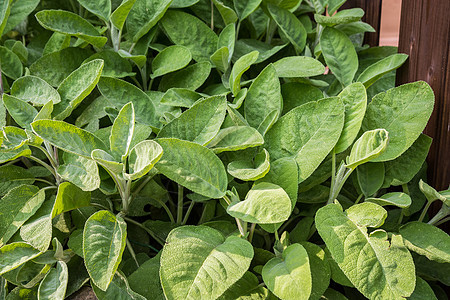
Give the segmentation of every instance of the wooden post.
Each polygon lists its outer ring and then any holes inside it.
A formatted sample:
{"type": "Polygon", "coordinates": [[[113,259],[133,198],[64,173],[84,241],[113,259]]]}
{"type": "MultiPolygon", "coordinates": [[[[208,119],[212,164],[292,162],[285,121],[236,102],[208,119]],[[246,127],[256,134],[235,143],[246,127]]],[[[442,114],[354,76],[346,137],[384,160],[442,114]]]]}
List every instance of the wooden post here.
{"type": "Polygon", "coordinates": [[[368,44],[372,47],[379,45],[379,40],[381,25],[381,18],[382,0],[349,0],[340,8],[343,9],[355,8],[357,7],[361,8],[365,11],[365,15],[361,20],[371,25],[377,32],[371,33],[366,33],[365,36],[364,43],[368,44]]]}
{"type": "Polygon", "coordinates": [[[409,54],[409,60],[397,73],[397,85],[420,80],[424,80],[430,84],[435,94],[435,108],[425,132],[434,139],[428,158],[429,171],[428,178],[432,185],[438,190],[448,189],[450,181],[450,67],[450,19],[448,15],[450,4],[450,0],[403,0],[399,41],[399,52],[409,54]]]}

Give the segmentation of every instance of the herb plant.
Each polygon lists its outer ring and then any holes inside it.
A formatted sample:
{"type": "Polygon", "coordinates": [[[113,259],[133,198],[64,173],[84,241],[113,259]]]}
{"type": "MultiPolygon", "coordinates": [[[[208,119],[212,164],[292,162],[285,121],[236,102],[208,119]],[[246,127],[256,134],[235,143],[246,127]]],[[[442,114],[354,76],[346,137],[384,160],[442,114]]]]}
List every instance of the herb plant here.
{"type": "Polygon", "coordinates": [[[395,70],[408,59],[393,47],[369,47],[362,43],[365,32],[374,32],[370,25],[361,21],[364,13],[360,8],[337,11],[345,0],[97,0],[1,0],[0,5],[1,61],[0,147],[0,299],[64,299],[89,284],[99,299],[353,299],[444,299],[444,287],[449,285],[450,237],[436,226],[449,219],[450,190],[438,192],[425,183],[425,162],[432,139],[422,133],[433,110],[434,94],[427,82],[416,82],[395,87],[395,70]],[[427,210],[434,201],[442,201],[442,209],[429,220],[427,210]]]}

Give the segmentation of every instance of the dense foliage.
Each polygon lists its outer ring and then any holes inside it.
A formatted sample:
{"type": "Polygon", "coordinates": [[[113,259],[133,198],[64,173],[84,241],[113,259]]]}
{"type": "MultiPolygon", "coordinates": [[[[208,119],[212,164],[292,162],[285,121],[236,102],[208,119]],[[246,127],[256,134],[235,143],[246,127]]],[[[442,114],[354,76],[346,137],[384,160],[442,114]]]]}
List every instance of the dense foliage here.
{"type": "Polygon", "coordinates": [[[393,47],[369,47],[363,44],[364,33],[375,30],[361,20],[364,13],[360,8],[337,11],[346,0],[69,0],[0,0],[1,66],[0,145],[0,299],[64,299],[88,283],[101,299],[308,299],[445,299],[444,287],[450,285],[450,237],[436,226],[449,219],[450,191],[438,192],[425,183],[426,157],[432,140],[422,133],[434,107],[434,93],[425,81],[394,87],[396,69],[408,59],[393,47]],[[427,211],[433,201],[443,201],[440,212],[429,220],[427,211]]]}

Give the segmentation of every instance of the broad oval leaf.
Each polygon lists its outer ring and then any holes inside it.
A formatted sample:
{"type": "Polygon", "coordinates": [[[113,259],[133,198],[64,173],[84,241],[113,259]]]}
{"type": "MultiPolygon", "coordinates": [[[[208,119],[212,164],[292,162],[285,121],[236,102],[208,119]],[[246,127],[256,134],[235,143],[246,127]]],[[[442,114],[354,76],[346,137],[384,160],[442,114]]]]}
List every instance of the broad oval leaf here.
{"type": "Polygon", "coordinates": [[[368,88],[384,75],[387,73],[392,71],[400,67],[407,59],[409,55],[403,54],[394,54],[381,60],[371,65],[364,70],[358,77],[357,81],[363,83],[366,88],[368,88]]]}
{"type": "Polygon", "coordinates": [[[370,162],[358,166],[356,170],[357,172],[357,182],[361,190],[365,197],[369,197],[373,195],[383,186],[385,170],[383,163],[370,163],[370,162]]]}
{"type": "Polygon", "coordinates": [[[163,50],[153,59],[152,64],[152,70],[153,74],[150,76],[153,78],[184,68],[188,65],[192,58],[191,53],[187,47],[177,45],[173,45],[168,47],[163,50]]]}
{"type": "Polygon", "coordinates": [[[282,222],[288,219],[291,213],[291,201],[288,195],[280,186],[266,182],[262,182],[253,186],[253,187],[248,193],[245,200],[230,204],[227,209],[227,213],[236,218],[238,218],[246,222],[261,224],[272,224],[282,222]]]}
{"type": "Polygon", "coordinates": [[[124,164],[121,162],[117,162],[113,156],[107,152],[103,150],[99,149],[96,149],[91,152],[91,158],[100,165],[107,170],[117,175],[122,173],[124,170],[124,164]]]}
{"type": "Polygon", "coordinates": [[[137,0],[124,0],[115,10],[110,16],[110,20],[117,29],[122,30],[129,13],[136,1],[137,0]]]}
{"type": "Polygon", "coordinates": [[[156,142],[151,140],[144,140],[136,145],[130,152],[129,161],[130,174],[124,174],[124,176],[130,180],[134,180],[139,178],[147,174],[160,159],[163,154],[163,150],[161,146],[156,142]]]}
{"type": "Polygon", "coordinates": [[[81,5],[89,11],[97,16],[101,19],[106,22],[108,23],[111,12],[111,0],[99,0],[95,1],[87,0],[77,0],[81,5]]]}
{"type": "Polygon", "coordinates": [[[107,300],[111,299],[120,300],[146,300],[146,298],[139,294],[133,291],[130,287],[126,277],[120,272],[116,272],[112,281],[107,290],[103,291],[93,284],[93,288],[96,296],[99,300],[107,300]]]}
{"type": "Polygon", "coordinates": [[[118,266],[121,261],[126,242],[126,222],[119,216],[114,216],[110,211],[99,211],[89,217],[85,224],[83,235],[83,254],[86,268],[94,284],[102,290],[106,291],[113,278],[118,266]]]}
{"type": "Polygon", "coordinates": [[[229,83],[232,93],[236,96],[239,92],[241,88],[240,85],[240,81],[242,76],[244,72],[248,70],[252,64],[254,64],[259,55],[259,51],[253,51],[241,57],[237,60],[233,66],[229,79],[229,83]]]}
{"type": "Polygon", "coordinates": [[[401,236],[393,234],[391,240],[387,240],[387,233],[381,230],[374,231],[369,235],[365,227],[360,227],[351,220],[338,204],[330,204],[319,209],[316,214],[315,219],[318,232],[326,244],[334,259],[344,273],[356,288],[365,296],[370,299],[378,298],[383,299],[393,299],[411,296],[415,286],[415,269],[411,255],[404,245],[401,236]],[[355,273],[355,268],[361,271],[355,273]]]}
{"type": "Polygon", "coordinates": [[[16,79],[22,76],[23,69],[22,64],[19,57],[16,54],[6,47],[0,46],[0,60],[2,63],[2,73],[11,78],[15,80],[16,79]]]}
{"type": "Polygon", "coordinates": [[[31,105],[26,102],[19,99],[13,96],[7,94],[3,94],[2,100],[4,105],[8,111],[11,116],[18,125],[26,129],[31,130],[31,123],[39,112],[31,105]]]}
{"type": "Polygon", "coordinates": [[[311,279],[312,284],[311,293],[310,299],[319,299],[324,293],[327,289],[330,283],[331,272],[327,257],[325,251],[319,246],[310,242],[302,241],[300,244],[303,246],[308,254],[310,267],[311,271],[311,279]]]}
{"type": "Polygon", "coordinates": [[[135,127],[135,115],[133,103],[131,102],[123,106],[115,120],[111,129],[111,133],[109,139],[110,145],[110,149],[113,157],[117,160],[123,162],[127,157],[129,153],[130,147],[134,133],[135,127]]]}
{"type": "Polygon", "coordinates": [[[339,153],[346,150],[353,142],[357,136],[360,130],[363,119],[366,111],[367,101],[367,97],[366,90],[361,83],[353,83],[347,87],[338,95],[344,103],[345,112],[345,116],[344,125],[341,135],[335,147],[335,152],[339,153]]]}
{"type": "Polygon", "coordinates": [[[274,257],[265,264],[262,270],[262,275],[264,282],[270,291],[271,291],[278,297],[283,300],[294,299],[309,299],[311,294],[312,282],[309,259],[308,254],[303,246],[299,244],[292,244],[283,250],[282,257],[274,257]]]}
{"type": "Polygon", "coordinates": [[[244,275],[250,265],[254,253],[251,244],[242,238],[235,236],[226,237],[219,231],[207,226],[183,226],[172,230],[167,238],[161,257],[160,277],[164,293],[168,300],[183,299],[216,299],[244,275]]]}
{"type": "Polygon", "coordinates": [[[161,299],[161,300],[165,299],[163,291],[161,286],[159,274],[160,266],[160,261],[161,251],[156,256],[152,258],[141,264],[139,268],[128,277],[128,282],[133,291],[135,291],[148,299],[161,299]]]}
{"type": "Polygon", "coordinates": [[[255,50],[259,52],[259,55],[255,63],[256,64],[260,63],[268,59],[274,55],[282,49],[288,45],[288,43],[281,45],[273,46],[258,40],[250,39],[239,39],[236,43],[235,50],[233,54],[233,61],[235,61],[239,58],[255,50]]]}
{"type": "Polygon", "coordinates": [[[347,159],[346,163],[346,167],[354,170],[357,166],[373,160],[381,155],[386,149],[390,140],[389,134],[386,130],[382,129],[374,129],[376,130],[367,131],[356,141],[352,147],[350,155],[347,159]]]}
{"type": "MultiPolygon", "coordinates": [[[[9,15],[7,18],[7,22],[3,23],[0,16],[0,23],[4,26],[4,31],[2,31],[3,26],[0,26],[0,35],[7,32],[11,31],[13,29],[23,21],[35,10],[40,1],[38,0],[20,0],[16,1],[12,1],[11,3],[9,15]]],[[[6,1],[5,4],[11,1],[6,1]]]]}
{"type": "Polygon", "coordinates": [[[403,208],[407,208],[411,205],[412,201],[410,196],[407,194],[400,192],[392,192],[383,195],[376,198],[368,198],[364,200],[367,202],[372,202],[382,206],[389,205],[397,206],[398,207],[403,208]]]}
{"type": "Polygon", "coordinates": [[[310,77],[314,76],[321,75],[325,72],[325,68],[320,61],[310,57],[304,56],[292,56],[288,57],[285,57],[273,63],[273,67],[274,65],[278,77],[290,78],[293,77],[310,77]]]}
{"type": "Polygon", "coordinates": [[[316,22],[322,25],[329,26],[333,26],[339,24],[345,24],[355,22],[360,20],[364,15],[364,11],[360,8],[355,8],[351,9],[348,9],[342,10],[331,16],[325,16],[317,14],[313,15],[316,22]]]}
{"type": "Polygon", "coordinates": [[[11,95],[16,97],[24,101],[30,102],[34,105],[41,106],[45,104],[49,101],[51,101],[55,104],[59,103],[61,100],[59,93],[50,85],[44,80],[36,76],[28,75],[17,79],[11,87],[11,95]]]}
{"type": "Polygon", "coordinates": [[[52,210],[52,218],[62,213],[70,211],[81,207],[85,207],[90,205],[91,201],[91,193],[83,191],[77,186],[71,183],[67,182],[62,182],[58,187],[57,195],[56,197],[55,204],[52,210]]]}
{"type": "Polygon", "coordinates": [[[339,98],[327,98],[314,102],[310,102],[295,108],[279,119],[267,133],[265,137],[266,144],[265,145],[272,159],[276,160],[283,157],[293,157],[297,162],[299,169],[299,183],[309,177],[325,158],[335,145],[339,138],[342,127],[344,123],[344,106],[342,102],[339,98]]]}
{"type": "Polygon", "coordinates": [[[166,91],[171,88],[183,88],[193,90],[195,90],[202,86],[210,74],[211,70],[211,63],[204,61],[189,66],[186,68],[166,75],[160,80],[159,90],[166,91]]]}
{"type": "Polygon", "coordinates": [[[432,225],[425,223],[415,221],[406,224],[401,227],[399,231],[404,240],[407,247],[418,254],[426,256],[428,259],[436,261],[440,263],[450,263],[450,236],[440,229],[432,225]]]}
{"type": "Polygon", "coordinates": [[[265,148],[263,151],[259,152],[252,161],[246,160],[237,160],[232,162],[228,164],[227,169],[228,173],[234,177],[244,181],[255,181],[265,176],[269,171],[270,167],[269,158],[269,154],[265,148]]]}
{"type": "Polygon", "coordinates": [[[96,149],[106,149],[106,147],[100,139],[91,133],[63,121],[45,120],[38,120],[31,124],[34,132],[39,136],[57,147],[69,152],[89,158],[91,157],[91,152],[96,149]]]}
{"type": "Polygon", "coordinates": [[[52,268],[46,275],[39,285],[38,294],[38,299],[64,299],[65,297],[68,281],[69,276],[67,264],[63,261],[57,261],[56,268],[52,268]]]}
{"type": "Polygon", "coordinates": [[[172,42],[175,44],[187,47],[191,52],[193,59],[198,62],[203,61],[209,61],[211,56],[216,50],[218,39],[217,35],[204,23],[197,18],[187,13],[174,10],[166,12],[160,23],[164,31],[172,42]]]}
{"type": "Polygon", "coordinates": [[[84,191],[92,191],[97,189],[100,185],[100,180],[99,171],[97,165],[93,160],[82,157],[72,153],[64,152],[64,164],[60,165],[57,170],[58,175],[62,178],[74,184],[80,188],[84,191]]]}
{"type": "Polygon", "coordinates": [[[209,149],[196,143],[171,138],[157,139],[157,141],[162,147],[164,152],[162,157],[156,165],[156,168],[164,175],[170,179],[195,192],[204,196],[214,198],[219,198],[224,197],[228,181],[225,168],[219,158],[209,149]]]}
{"type": "Polygon", "coordinates": [[[166,11],[169,7],[172,1],[173,0],[137,0],[134,4],[128,14],[127,21],[127,28],[128,32],[132,37],[134,42],[136,42],[142,37],[149,32],[149,31],[164,15],[166,11]]]}
{"type": "Polygon", "coordinates": [[[328,66],[333,73],[342,85],[346,86],[350,85],[358,69],[358,58],[354,46],[349,38],[342,32],[337,29],[326,27],[323,31],[320,37],[320,44],[323,55],[328,66]]]}
{"type": "Polygon", "coordinates": [[[78,37],[99,48],[103,47],[107,41],[107,37],[102,37],[96,28],[89,22],[78,15],[71,12],[60,10],[41,10],[36,14],[36,18],[41,25],[46,29],[53,31],[78,37]]]}
{"type": "Polygon", "coordinates": [[[434,92],[426,82],[420,81],[418,82],[410,83],[388,90],[387,92],[376,95],[368,105],[366,114],[361,127],[366,131],[378,128],[385,128],[389,133],[389,145],[384,153],[373,161],[387,161],[395,159],[403,153],[410,147],[423,131],[433,110],[434,102],[434,92]]]}
{"type": "Polygon", "coordinates": [[[246,149],[252,147],[256,147],[264,144],[264,140],[261,134],[255,129],[251,127],[247,126],[233,126],[221,129],[218,133],[208,145],[216,154],[227,151],[236,151],[246,149]]]}
{"type": "Polygon", "coordinates": [[[61,97],[61,102],[54,104],[53,115],[55,115],[55,119],[62,120],[69,116],[74,109],[90,94],[97,84],[100,78],[104,64],[103,60],[97,59],[84,64],[70,74],[60,85],[57,90],[61,97]]]}
{"type": "Polygon", "coordinates": [[[15,242],[4,246],[0,248],[0,275],[15,269],[26,262],[30,260],[35,258],[41,254],[41,252],[30,245],[26,243],[20,242],[15,242]]]}
{"type": "Polygon", "coordinates": [[[279,7],[270,3],[269,3],[267,7],[270,14],[273,19],[289,41],[294,47],[297,53],[301,53],[305,47],[306,43],[307,33],[303,25],[300,21],[294,14],[287,10],[279,7]]]}
{"type": "Polygon", "coordinates": [[[111,104],[117,109],[119,109],[129,102],[132,102],[134,107],[136,120],[141,123],[152,126],[156,126],[155,106],[150,97],[137,87],[123,80],[109,77],[102,77],[98,83],[98,88],[103,96],[108,99],[111,104]]]}
{"type": "MultiPolygon", "coordinates": [[[[45,200],[45,191],[40,192],[38,187],[31,185],[19,185],[9,191],[4,197],[0,199],[0,247],[8,242],[8,241],[21,226],[32,216],[33,216],[45,200]]],[[[2,168],[2,172],[7,170],[2,168]]]]}
{"type": "Polygon", "coordinates": [[[294,108],[303,104],[321,99],[324,97],[322,91],[316,87],[307,84],[296,82],[289,82],[282,84],[281,89],[283,100],[283,107],[282,116],[294,108]]]}
{"type": "Polygon", "coordinates": [[[368,227],[377,228],[381,226],[384,222],[387,216],[387,211],[381,206],[377,204],[370,202],[366,202],[351,206],[346,211],[346,216],[354,223],[359,226],[364,227],[368,227]]]}
{"type": "Polygon", "coordinates": [[[203,145],[207,145],[218,133],[225,117],[227,102],[225,96],[214,96],[203,99],[197,102],[190,108],[183,113],[177,118],[173,120],[163,127],[159,133],[157,138],[164,138],[171,137],[194,142],[203,145]]]}
{"type": "Polygon", "coordinates": [[[418,300],[425,299],[434,300],[438,300],[433,290],[430,286],[426,281],[419,277],[416,277],[416,285],[415,289],[413,293],[409,298],[411,300],[418,300]]]}
{"type": "Polygon", "coordinates": [[[234,7],[240,21],[241,21],[245,19],[253,12],[257,9],[262,1],[263,0],[253,0],[245,1],[233,0],[234,7]]]}
{"type": "Polygon", "coordinates": [[[261,286],[257,277],[251,271],[247,271],[243,276],[217,299],[218,300],[238,299],[241,300],[247,299],[256,300],[260,300],[267,299],[269,293],[267,289],[261,286]]]}
{"type": "Polygon", "coordinates": [[[283,98],[282,100],[280,83],[276,73],[276,69],[271,63],[263,70],[253,82],[248,91],[245,99],[244,106],[245,117],[251,127],[257,128],[261,125],[270,113],[275,110],[280,116],[283,103],[283,98]]]}

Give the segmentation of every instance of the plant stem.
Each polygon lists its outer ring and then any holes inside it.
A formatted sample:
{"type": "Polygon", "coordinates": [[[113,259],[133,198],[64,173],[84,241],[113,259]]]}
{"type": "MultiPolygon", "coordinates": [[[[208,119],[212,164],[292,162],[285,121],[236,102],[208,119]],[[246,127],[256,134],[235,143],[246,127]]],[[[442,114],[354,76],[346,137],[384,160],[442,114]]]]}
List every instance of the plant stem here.
{"type": "Polygon", "coordinates": [[[181,224],[182,223],[183,213],[183,188],[179,183],[178,186],[178,194],[177,211],[177,223],[181,224]]]}
{"type": "Polygon", "coordinates": [[[139,82],[135,77],[131,77],[132,79],[140,89],[143,89],[141,84],[139,82]]]}
{"type": "Polygon", "coordinates": [[[164,242],[159,238],[148,228],[136,221],[130,218],[124,216],[123,219],[139,227],[144,230],[156,241],[162,246],[164,246],[164,242]]]}
{"type": "Polygon", "coordinates": [[[191,201],[191,202],[186,213],[182,222],[181,225],[185,225],[187,222],[191,212],[194,206],[195,202],[193,201],[191,201]]]}
{"type": "Polygon", "coordinates": [[[398,224],[401,224],[403,220],[404,215],[403,210],[403,208],[400,213],[400,218],[399,216],[398,224]]]}
{"type": "Polygon", "coordinates": [[[430,224],[436,226],[438,226],[448,221],[450,221],[450,216],[448,217],[447,217],[438,221],[437,222],[433,224],[429,223],[430,224]]]}
{"type": "Polygon", "coordinates": [[[53,185],[52,186],[48,186],[41,189],[42,190],[44,191],[52,189],[57,189],[58,187],[53,185]]]}
{"type": "MultiPolygon", "coordinates": [[[[240,219],[236,218],[235,218],[239,231],[242,236],[245,236],[246,232],[246,228],[245,229],[244,231],[244,226],[243,226],[240,219]]],[[[223,198],[229,206],[231,204],[231,200],[225,195],[224,197],[223,195],[223,198]]],[[[246,224],[245,226],[246,227],[246,224]]]]}
{"type": "Polygon", "coordinates": [[[142,83],[143,91],[147,91],[147,69],[146,71],[147,67],[146,64],[141,68],[139,68],[142,79],[142,83]]]}
{"type": "Polygon", "coordinates": [[[55,170],[49,165],[43,161],[38,158],[33,156],[29,156],[30,159],[33,160],[43,166],[52,173],[52,174],[55,178],[56,180],[56,175],[57,177],[55,170]]]}
{"type": "Polygon", "coordinates": [[[410,195],[410,192],[408,187],[407,184],[403,184],[402,187],[403,192],[406,194],[410,195]]]}
{"type": "Polygon", "coordinates": [[[55,186],[55,184],[47,180],[40,178],[34,178],[35,181],[38,181],[49,184],[51,186],[55,186]]]}
{"type": "Polygon", "coordinates": [[[332,177],[331,181],[330,194],[334,189],[334,188],[336,181],[336,159],[335,148],[333,148],[332,153],[332,177]]]}
{"type": "Polygon", "coordinates": [[[214,5],[213,0],[211,0],[211,30],[214,30],[214,5]]]}
{"type": "Polygon", "coordinates": [[[354,204],[358,204],[361,199],[362,199],[363,195],[364,194],[360,194],[356,200],[354,204]]]}
{"type": "Polygon", "coordinates": [[[168,215],[170,219],[171,223],[175,223],[175,220],[173,215],[169,208],[163,201],[158,198],[159,199],[154,199],[161,205],[168,215]]]}
{"type": "Polygon", "coordinates": [[[235,41],[239,40],[238,39],[238,37],[241,25],[241,21],[239,20],[237,24],[236,31],[235,41]]]}
{"type": "Polygon", "coordinates": [[[256,223],[252,223],[252,224],[250,228],[249,237],[248,235],[248,240],[251,244],[253,237],[256,225],[256,223]]]}
{"type": "Polygon", "coordinates": [[[419,222],[423,222],[423,218],[424,219],[429,208],[433,202],[434,201],[428,201],[423,210],[418,220],[419,222]]]}
{"type": "Polygon", "coordinates": [[[137,260],[135,252],[128,238],[126,240],[126,244],[130,253],[130,254],[135,262],[138,268],[140,267],[140,266],[137,260]]]}

